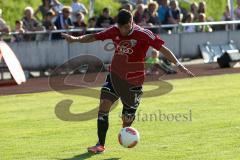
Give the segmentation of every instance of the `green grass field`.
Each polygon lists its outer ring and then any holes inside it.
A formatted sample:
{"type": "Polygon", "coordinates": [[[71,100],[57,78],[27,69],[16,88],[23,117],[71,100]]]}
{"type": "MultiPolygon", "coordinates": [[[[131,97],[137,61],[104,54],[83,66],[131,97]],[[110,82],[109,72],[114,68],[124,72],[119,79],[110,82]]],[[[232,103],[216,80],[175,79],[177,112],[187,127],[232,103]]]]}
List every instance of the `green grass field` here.
{"type": "MultiPolygon", "coordinates": [[[[139,109],[141,114],[150,114],[157,113],[160,109],[162,113],[185,114],[192,110],[192,120],[178,122],[176,121],[147,121],[141,118],[136,121],[133,126],[139,130],[141,137],[140,143],[134,149],[125,149],[118,144],[117,135],[121,126],[121,122],[119,116],[121,109],[121,105],[111,112],[110,121],[110,127],[107,139],[107,150],[104,154],[93,156],[85,152],[87,147],[96,143],[96,119],[83,122],[68,122],[59,120],[54,113],[55,104],[64,99],[72,99],[74,101],[71,111],[77,113],[87,111],[96,107],[98,103],[98,99],[68,95],[52,92],[6,96],[0,97],[0,160],[7,160],[19,159],[24,160],[42,160],[51,159],[62,160],[60,159],[75,160],[91,159],[98,160],[118,160],[147,159],[151,160],[155,159],[164,160],[240,160],[240,110],[239,101],[240,89],[240,74],[227,75],[206,77],[191,79],[173,80],[169,81],[174,87],[170,93],[162,96],[151,98],[143,98],[139,109]]],[[[146,85],[143,90],[149,90],[155,87],[146,85]]]]}

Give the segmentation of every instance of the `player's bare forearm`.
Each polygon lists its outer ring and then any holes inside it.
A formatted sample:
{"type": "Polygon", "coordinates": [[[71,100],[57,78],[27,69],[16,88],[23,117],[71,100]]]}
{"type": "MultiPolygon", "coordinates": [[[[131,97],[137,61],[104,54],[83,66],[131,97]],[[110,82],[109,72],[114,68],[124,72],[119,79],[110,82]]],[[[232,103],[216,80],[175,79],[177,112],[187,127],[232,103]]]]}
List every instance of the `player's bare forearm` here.
{"type": "Polygon", "coordinates": [[[177,59],[173,53],[165,46],[163,45],[159,51],[170,61],[175,64],[179,63],[178,59],[177,59]]]}
{"type": "Polygon", "coordinates": [[[82,36],[76,37],[63,33],[62,32],[62,37],[66,39],[67,41],[71,43],[72,42],[73,42],[88,43],[96,41],[94,34],[87,34],[82,36]]]}
{"type": "Polygon", "coordinates": [[[165,46],[163,45],[159,51],[170,61],[176,65],[179,69],[180,71],[185,73],[191,77],[192,77],[196,76],[184,66],[181,64],[172,52],[172,51],[165,46]]]}

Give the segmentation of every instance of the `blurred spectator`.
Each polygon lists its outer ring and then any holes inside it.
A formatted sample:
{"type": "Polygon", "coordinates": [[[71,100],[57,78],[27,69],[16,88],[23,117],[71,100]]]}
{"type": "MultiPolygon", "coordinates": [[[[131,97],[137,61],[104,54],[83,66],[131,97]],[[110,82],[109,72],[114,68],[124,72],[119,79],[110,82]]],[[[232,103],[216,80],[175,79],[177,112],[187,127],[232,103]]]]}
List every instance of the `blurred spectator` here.
{"type": "Polygon", "coordinates": [[[160,24],[160,21],[157,13],[158,7],[158,6],[157,2],[153,1],[154,2],[150,2],[148,5],[148,9],[147,10],[149,14],[149,20],[146,22],[154,25],[156,25],[160,24]]]}
{"type": "Polygon", "coordinates": [[[77,13],[82,12],[83,14],[87,14],[88,12],[88,11],[83,3],[80,3],[79,0],[72,0],[72,6],[71,4],[72,12],[72,20],[75,21],[76,21],[76,17],[77,13]]]}
{"type": "MultiPolygon", "coordinates": [[[[186,17],[185,23],[193,23],[194,15],[192,13],[188,13],[186,17]]],[[[196,31],[196,27],[194,26],[188,26],[184,27],[184,32],[190,32],[188,33],[192,32],[195,32],[196,31]]]]}
{"type": "Polygon", "coordinates": [[[88,19],[88,28],[94,28],[96,25],[97,18],[96,17],[92,17],[88,19]]]}
{"type": "Polygon", "coordinates": [[[80,36],[84,34],[85,34],[86,28],[87,26],[85,22],[84,21],[84,14],[82,12],[78,12],[76,16],[76,22],[74,22],[74,27],[76,28],[83,29],[83,31],[79,32],[75,32],[74,31],[73,36],[80,36]]]}
{"type": "MultiPolygon", "coordinates": [[[[236,20],[240,20],[240,0],[237,0],[237,8],[235,10],[235,18],[236,20]]],[[[240,25],[239,26],[238,24],[237,29],[240,29],[240,25]]]]}
{"type": "MultiPolygon", "coordinates": [[[[225,7],[225,11],[224,11],[222,16],[221,19],[223,21],[231,21],[232,20],[230,12],[230,9],[228,5],[225,7]]],[[[214,30],[224,30],[233,29],[233,25],[224,25],[226,26],[222,25],[215,25],[213,26],[214,30]]]]}
{"type": "Polygon", "coordinates": [[[222,18],[220,18],[224,21],[230,21],[231,19],[230,9],[228,5],[227,5],[223,14],[222,18]]]}
{"type": "Polygon", "coordinates": [[[133,7],[130,3],[126,3],[122,5],[121,9],[125,9],[131,12],[133,11],[133,7]]]}
{"type": "Polygon", "coordinates": [[[83,3],[80,3],[79,0],[72,0],[72,6],[71,4],[72,10],[72,12],[75,13],[81,12],[85,14],[88,14],[88,11],[83,3]]]}
{"type": "Polygon", "coordinates": [[[180,13],[180,22],[185,21],[188,14],[188,11],[184,8],[180,6],[179,5],[180,13]]]}
{"type": "Polygon", "coordinates": [[[199,20],[198,19],[198,4],[195,2],[193,2],[190,6],[190,11],[193,15],[194,16],[193,21],[199,20]]]}
{"type": "Polygon", "coordinates": [[[22,19],[23,24],[23,28],[27,31],[38,31],[43,30],[43,29],[39,22],[33,17],[34,11],[32,7],[26,7],[24,11],[24,17],[22,19]]]}
{"type": "Polygon", "coordinates": [[[75,23],[74,21],[74,27],[77,28],[86,28],[87,26],[85,22],[84,21],[84,14],[82,12],[78,12],[76,15],[76,19],[77,18],[75,23]]]}
{"type": "MultiPolygon", "coordinates": [[[[23,25],[23,29],[24,27],[25,31],[38,31],[43,30],[43,28],[37,20],[33,17],[34,11],[32,7],[26,7],[24,11],[24,17],[22,19],[23,25]]],[[[37,35],[24,35],[24,40],[28,41],[31,40],[35,40],[36,36],[37,35]]]]}
{"type": "Polygon", "coordinates": [[[40,11],[42,18],[41,17],[42,21],[46,16],[48,12],[48,11],[52,10],[51,0],[42,0],[42,6],[41,4],[35,12],[34,15],[38,20],[39,18],[38,19],[37,15],[40,11]]]}
{"type": "Polygon", "coordinates": [[[154,49],[153,49],[150,57],[146,59],[145,64],[146,74],[149,75],[155,75],[167,73],[168,74],[173,74],[177,72],[172,68],[171,63],[167,62],[164,61],[167,61],[163,58],[159,59],[159,51],[158,51],[154,49]],[[160,73],[161,72],[163,73],[160,73]]]}
{"type": "Polygon", "coordinates": [[[160,20],[161,24],[166,24],[167,22],[166,16],[169,9],[168,4],[168,0],[159,0],[157,1],[159,5],[158,11],[156,12],[158,12],[158,16],[160,20]]]}
{"type": "Polygon", "coordinates": [[[62,10],[64,6],[64,5],[57,0],[52,0],[52,7],[53,9],[56,14],[57,15],[62,12],[62,10]]]}
{"type": "Polygon", "coordinates": [[[204,1],[200,1],[202,2],[199,2],[198,10],[198,14],[202,13],[206,14],[206,2],[204,1]]]}
{"type": "MultiPolygon", "coordinates": [[[[197,32],[211,32],[214,30],[208,25],[200,25],[202,26],[197,26],[197,30],[196,28],[197,32]]],[[[200,13],[199,16],[199,22],[206,22],[206,15],[204,13],[200,13]]]]}
{"type": "Polygon", "coordinates": [[[109,27],[109,26],[114,24],[114,20],[113,19],[110,15],[110,13],[109,8],[105,8],[102,10],[102,14],[98,17],[96,24],[96,27],[103,28],[105,28],[109,27]]]}
{"type": "Polygon", "coordinates": [[[3,18],[2,20],[2,11],[0,8],[0,32],[8,33],[10,29],[7,25],[5,21],[4,20],[3,18]]]}
{"type": "Polygon", "coordinates": [[[181,14],[181,12],[178,5],[178,1],[174,0],[171,0],[170,3],[170,7],[167,13],[167,17],[166,15],[168,23],[169,24],[178,24],[181,20],[180,12],[181,14]]]}
{"type": "Polygon", "coordinates": [[[143,17],[142,21],[137,25],[144,26],[153,26],[151,25],[153,24],[149,23],[150,17],[150,15],[147,9],[145,9],[143,13],[143,17]]]}
{"type": "Polygon", "coordinates": [[[13,32],[17,32],[18,34],[13,35],[11,39],[11,42],[18,42],[23,41],[24,37],[23,38],[23,34],[25,31],[23,28],[23,22],[21,20],[17,20],[16,22],[15,20],[15,30],[14,28],[13,32]]]}
{"type": "Polygon", "coordinates": [[[141,24],[139,23],[143,22],[144,16],[144,11],[145,7],[144,4],[139,4],[136,6],[136,10],[134,14],[133,19],[136,24],[141,24]]]}
{"type": "Polygon", "coordinates": [[[59,14],[55,22],[54,23],[57,29],[68,29],[73,28],[73,24],[71,18],[70,19],[71,11],[71,7],[65,6],[64,8],[63,6],[62,12],[63,13],[59,14]]]}
{"type": "MultiPolygon", "coordinates": [[[[54,24],[58,30],[65,29],[69,29],[74,28],[72,21],[70,17],[71,13],[71,7],[67,6],[65,6],[64,8],[63,6],[62,13],[60,13],[54,23],[54,24]]],[[[52,39],[62,39],[61,34],[59,33],[54,33],[52,39]]]]}
{"type": "Polygon", "coordinates": [[[146,66],[146,74],[151,74],[149,75],[155,74],[159,74],[157,64],[158,66],[160,62],[159,57],[159,52],[157,50],[153,49],[150,57],[147,58],[145,62],[146,63],[145,68],[146,66]]]}
{"type": "Polygon", "coordinates": [[[45,17],[42,23],[42,24],[45,28],[47,30],[56,30],[57,29],[53,22],[54,12],[50,10],[50,12],[49,10],[45,17]]]}

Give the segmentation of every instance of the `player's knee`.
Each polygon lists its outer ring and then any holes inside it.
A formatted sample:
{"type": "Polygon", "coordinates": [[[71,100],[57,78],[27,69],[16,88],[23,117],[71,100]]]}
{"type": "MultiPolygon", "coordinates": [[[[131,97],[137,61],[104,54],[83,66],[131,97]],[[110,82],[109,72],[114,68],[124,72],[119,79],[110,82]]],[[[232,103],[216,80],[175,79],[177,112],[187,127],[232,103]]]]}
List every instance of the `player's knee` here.
{"type": "Polygon", "coordinates": [[[100,102],[99,111],[104,112],[109,112],[113,103],[109,100],[101,99],[100,102]]]}

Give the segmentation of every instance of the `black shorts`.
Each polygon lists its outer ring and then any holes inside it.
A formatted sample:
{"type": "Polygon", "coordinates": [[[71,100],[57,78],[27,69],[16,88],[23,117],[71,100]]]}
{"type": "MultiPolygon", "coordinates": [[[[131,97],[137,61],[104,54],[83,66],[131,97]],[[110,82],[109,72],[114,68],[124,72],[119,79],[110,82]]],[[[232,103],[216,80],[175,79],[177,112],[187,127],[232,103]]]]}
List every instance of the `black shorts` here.
{"type": "Polygon", "coordinates": [[[142,86],[138,86],[128,83],[127,81],[120,78],[117,75],[113,74],[108,74],[106,78],[106,80],[103,86],[102,86],[100,98],[109,100],[114,103],[114,102],[120,98],[124,108],[127,109],[131,109],[136,110],[139,105],[140,101],[140,98],[142,94],[142,86]]]}

